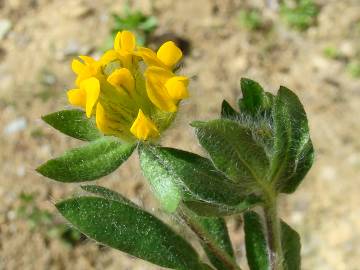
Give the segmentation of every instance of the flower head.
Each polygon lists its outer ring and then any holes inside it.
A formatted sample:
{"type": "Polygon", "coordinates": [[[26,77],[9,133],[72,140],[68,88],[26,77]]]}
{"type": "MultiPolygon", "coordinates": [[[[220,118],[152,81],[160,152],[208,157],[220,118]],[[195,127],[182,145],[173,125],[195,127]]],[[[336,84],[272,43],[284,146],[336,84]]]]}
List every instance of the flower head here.
{"type": "Polygon", "coordinates": [[[68,90],[67,94],[70,104],[84,108],[87,117],[95,117],[97,128],[106,135],[114,135],[125,141],[146,140],[157,138],[172,122],[181,100],[188,97],[188,77],[175,75],[173,69],[182,57],[182,52],[174,43],[170,41],[163,44],[156,53],[149,48],[137,48],[135,37],[130,31],[122,31],[117,34],[114,43],[114,49],[107,51],[98,61],[88,56],[82,56],[72,61],[72,68],[77,76],[75,83],[77,88],[68,90]]]}

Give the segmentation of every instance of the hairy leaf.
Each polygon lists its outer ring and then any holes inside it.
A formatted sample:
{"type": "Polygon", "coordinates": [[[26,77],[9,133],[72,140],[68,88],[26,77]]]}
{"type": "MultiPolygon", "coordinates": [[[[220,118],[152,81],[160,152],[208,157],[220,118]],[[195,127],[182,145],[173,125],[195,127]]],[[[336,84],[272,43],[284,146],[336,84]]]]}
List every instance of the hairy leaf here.
{"type": "Polygon", "coordinates": [[[234,109],[231,106],[226,100],[223,100],[221,108],[221,118],[236,119],[239,117],[239,113],[234,109]]]}
{"type": "Polygon", "coordinates": [[[137,205],[132,202],[128,199],[123,196],[119,193],[107,188],[101,186],[95,185],[82,185],[81,188],[86,191],[95,195],[97,195],[106,199],[115,200],[119,201],[119,202],[128,204],[135,207],[139,207],[137,205]]]}
{"type": "Polygon", "coordinates": [[[289,226],[289,225],[282,221],[281,223],[282,237],[282,246],[284,257],[284,264],[285,270],[300,270],[301,268],[301,254],[300,256],[301,248],[300,237],[298,233],[289,226]]]}
{"type": "Polygon", "coordinates": [[[250,195],[245,197],[243,201],[237,205],[232,206],[221,204],[208,203],[203,201],[191,201],[191,200],[184,202],[186,206],[200,216],[217,217],[234,215],[239,214],[245,211],[249,210],[262,202],[261,198],[254,195],[250,195]]]}
{"type": "Polygon", "coordinates": [[[138,208],[122,202],[98,197],[80,197],[59,202],[56,206],[62,215],[79,230],[89,237],[101,243],[163,267],[182,270],[194,270],[201,269],[201,265],[197,254],[190,244],[187,243],[182,237],[178,235],[160,220],[148,213],[138,208]]]}
{"type": "Polygon", "coordinates": [[[197,236],[207,255],[212,264],[219,270],[236,269],[240,269],[239,267],[234,267],[236,264],[234,256],[234,252],[232,246],[228,233],[227,227],[224,218],[215,218],[201,217],[197,215],[192,211],[186,207],[182,205],[178,211],[179,215],[197,236]]]}
{"type": "Polygon", "coordinates": [[[192,123],[196,130],[196,134],[202,146],[206,149],[215,165],[218,169],[226,174],[233,181],[240,184],[246,191],[251,192],[262,190],[267,183],[264,180],[269,166],[269,162],[263,146],[254,138],[250,128],[246,127],[238,122],[226,119],[219,119],[206,122],[197,121],[192,123]]]}
{"type": "Polygon", "coordinates": [[[230,181],[222,174],[216,170],[208,159],[192,153],[176,149],[159,147],[148,145],[143,145],[140,149],[140,158],[143,172],[150,182],[160,182],[165,180],[181,190],[184,195],[184,200],[193,200],[204,201],[209,203],[231,205],[236,205],[242,202],[245,197],[241,195],[242,191],[237,185],[230,181]]]}
{"type": "MultiPolygon", "coordinates": [[[[212,238],[219,248],[220,248],[230,256],[230,257],[234,258],[234,252],[231,241],[229,237],[228,230],[224,218],[209,218],[199,217],[199,222],[203,227],[207,234],[212,237],[212,238]]],[[[212,251],[204,242],[202,245],[209,259],[214,266],[219,270],[227,270],[228,266],[224,264],[217,254],[212,251]]]]}
{"type": "Polygon", "coordinates": [[[52,113],[48,115],[43,116],[42,119],[48,124],[63,133],[74,138],[86,141],[92,141],[102,137],[93,120],[87,118],[84,111],[74,109],[72,110],[65,110],[52,113]]]}
{"type": "Polygon", "coordinates": [[[213,270],[215,269],[210,266],[206,264],[202,264],[201,267],[202,267],[201,270],[213,270]]]}
{"type": "Polygon", "coordinates": [[[242,113],[246,113],[254,116],[259,113],[270,108],[272,100],[272,96],[267,93],[265,93],[261,85],[254,81],[246,78],[241,78],[241,90],[244,97],[238,101],[239,106],[242,113]]]}
{"type": "Polygon", "coordinates": [[[60,157],[47,161],[36,170],[43,175],[52,179],[63,182],[80,182],[94,180],[106,175],[112,172],[120,166],[125,161],[129,158],[135,147],[135,145],[123,144],[117,139],[112,137],[104,137],[81,147],[70,150],[60,157]]]}
{"type": "Polygon", "coordinates": [[[171,213],[176,210],[182,198],[182,191],[178,184],[174,179],[174,175],[169,172],[166,167],[162,166],[159,161],[150,150],[152,146],[140,146],[139,151],[140,163],[142,171],[145,177],[149,182],[151,186],[153,192],[155,196],[158,200],[162,208],[166,211],[171,213]]]}
{"type": "Polygon", "coordinates": [[[250,270],[268,270],[270,265],[268,252],[266,238],[260,216],[256,212],[251,211],[244,213],[244,228],[245,234],[246,254],[248,263],[250,270]]]}
{"type": "Polygon", "coordinates": [[[273,155],[271,163],[271,177],[272,181],[279,191],[286,193],[294,192],[312,165],[314,157],[314,153],[312,143],[310,138],[308,124],[306,114],[302,105],[297,96],[291,91],[284,87],[280,87],[279,91],[275,99],[275,103],[273,109],[273,113],[275,136],[273,155]]]}

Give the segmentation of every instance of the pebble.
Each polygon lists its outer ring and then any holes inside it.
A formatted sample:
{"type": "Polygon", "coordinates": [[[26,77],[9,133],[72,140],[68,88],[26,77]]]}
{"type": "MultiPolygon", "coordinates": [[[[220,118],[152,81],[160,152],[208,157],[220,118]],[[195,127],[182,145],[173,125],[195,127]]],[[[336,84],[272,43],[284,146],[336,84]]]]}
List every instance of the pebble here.
{"type": "Polygon", "coordinates": [[[352,41],[346,40],[347,41],[343,41],[340,45],[340,50],[341,54],[346,55],[344,56],[351,58],[356,56],[357,51],[355,47],[355,45],[352,41]]]}
{"type": "Polygon", "coordinates": [[[301,225],[303,223],[304,217],[304,213],[299,211],[294,211],[291,215],[290,217],[292,222],[293,223],[299,225],[297,224],[301,225]]]}
{"type": "Polygon", "coordinates": [[[267,0],[266,2],[268,6],[271,10],[277,11],[279,8],[279,2],[276,0],[267,0]]]}
{"type": "Polygon", "coordinates": [[[49,157],[47,156],[51,155],[51,146],[47,144],[45,144],[41,146],[38,150],[39,155],[42,157],[49,157]]]}
{"type": "Polygon", "coordinates": [[[336,169],[332,166],[326,166],[324,167],[323,167],[320,173],[321,176],[324,180],[329,181],[335,181],[337,178],[337,173],[336,169]]]}
{"type": "Polygon", "coordinates": [[[7,213],[7,217],[10,221],[15,219],[16,217],[16,212],[12,210],[11,210],[7,213]]]}
{"type": "Polygon", "coordinates": [[[21,8],[21,0],[8,0],[8,3],[7,3],[11,9],[16,10],[20,8],[21,8]]]}
{"type": "Polygon", "coordinates": [[[13,76],[9,73],[2,73],[0,70],[0,97],[3,96],[4,96],[8,93],[8,89],[11,88],[14,82],[14,80],[13,76]]]}
{"type": "Polygon", "coordinates": [[[245,71],[249,65],[249,62],[247,58],[242,56],[238,56],[233,58],[231,64],[234,69],[241,71],[245,71]]]}
{"type": "Polygon", "coordinates": [[[79,54],[80,48],[80,44],[77,42],[73,40],[69,40],[71,41],[67,42],[66,46],[63,50],[63,54],[66,58],[66,56],[71,56],[79,54]]]}
{"type": "Polygon", "coordinates": [[[198,60],[199,58],[200,60],[203,55],[202,51],[198,49],[193,49],[192,52],[192,56],[193,58],[198,60]]]}
{"type": "Polygon", "coordinates": [[[352,153],[354,154],[350,154],[347,159],[348,163],[354,166],[356,166],[360,165],[360,154],[356,153],[352,153]]]}
{"type": "Polygon", "coordinates": [[[11,30],[12,26],[12,24],[10,20],[4,19],[0,19],[0,40],[3,40],[9,32],[11,30]]]}
{"type": "Polygon", "coordinates": [[[55,57],[58,61],[62,61],[68,58],[68,57],[72,57],[80,55],[87,55],[91,53],[94,49],[94,47],[85,45],[81,46],[82,45],[78,42],[74,40],[69,40],[66,44],[64,48],[60,49],[56,52],[55,57]]]}
{"type": "Polygon", "coordinates": [[[54,85],[56,82],[56,78],[55,74],[52,73],[52,72],[45,70],[41,73],[41,83],[45,85],[50,86],[54,85]]]}
{"type": "Polygon", "coordinates": [[[25,176],[26,172],[25,166],[21,166],[23,165],[19,166],[18,166],[16,170],[16,172],[17,176],[21,177],[25,176]]]}
{"type": "Polygon", "coordinates": [[[27,126],[27,122],[25,118],[23,117],[19,117],[21,118],[18,118],[6,125],[3,131],[4,134],[6,135],[10,135],[18,132],[24,130],[27,126]]]}
{"type": "Polygon", "coordinates": [[[75,2],[71,2],[71,6],[67,9],[67,11],[66,15],[71,18],[84,18],[90,15],[94,12],[94,9],[90,6],[82,1],[73,1],[75,2]]]}

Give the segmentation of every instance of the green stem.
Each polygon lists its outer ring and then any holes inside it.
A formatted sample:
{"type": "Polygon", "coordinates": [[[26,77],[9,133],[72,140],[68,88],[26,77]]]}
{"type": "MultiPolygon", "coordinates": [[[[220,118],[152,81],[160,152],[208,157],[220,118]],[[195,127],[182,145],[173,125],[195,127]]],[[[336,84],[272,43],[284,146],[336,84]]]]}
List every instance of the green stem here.
{"type": "Polygon", "coordinates": [[[266,205],[264,206],[265,218],[267,229],[267,235],[268,243],[270,254],[270,270],[283,270],[283,254],[281,240],[281,227],[280,220],[278,216],[277,207],[277,201],[276,196],[271,196],[267,201],[266,205]]]}
{"type": "Polygon", "coordinates": [[[219,247],[213,237],[206,232],[203,227],[198,221],[194,213],[188,209],[184,206],[180,206],[178,212],[180,216],[183,220],[189,227],[210,250],[215,254],[217,258],[223,262],[223,264],[227,266],[229,270],[241,270],[241,268],[237,265],[235,260],[223,250],[219,247]]]}

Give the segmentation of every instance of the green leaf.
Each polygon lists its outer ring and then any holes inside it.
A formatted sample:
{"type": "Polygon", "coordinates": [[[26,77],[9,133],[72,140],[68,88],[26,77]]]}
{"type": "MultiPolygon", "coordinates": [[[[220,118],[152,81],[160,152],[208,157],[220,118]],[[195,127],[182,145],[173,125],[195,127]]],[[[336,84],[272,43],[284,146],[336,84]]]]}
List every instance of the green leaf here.
{"type": "Polygon", "coordinates": [[[302,147],[302,149],[298,155],[295,172],[284,181],[282,185],[281,192],[286,193],[290,193],[294,192],[306,175],[312,166],[314,159],[314,151],[312,143],[310,139],[309,139],[307,143],[302,147]]]}
{"type": "Polygon", "coordinates": [[[152,32],[156,29],[158,25],[158,21],[157,21],[156,17],[152,16],[149,16],[145,18],[144,19],[140,25],[139,24],[139,29],[141,29],[147,33],[151,33],[152,32]]]}
{"type": "Polygon", "coordinates": [[[273,153],[271,164],[271,177],[272,181],[279,191],[286,193],[293,193],[311,167],[314,159],[314,151],[310,137],[307,119],[305,111],[297,96],[291,91],[284,87],[280,87],[274,103],[273,111],[273,115],[275,138],[273,153]]]}
{"type": "Polygon", "coordinates": [[[140,153],[140,161],[144,175],[148,178],[151,183],[156,185],[155,190],[162,192],[170,196],[165,189],[163,190],[162,185],[170,186],[184,194],[184,200],[197,200],[215,204],[236,205],[243,201],[244,197],[241,190],[237,185],[230,181],[222,174],[216,170],[208,159],[192,153],[176,149],[159,147],[148,145],[144,145],[139,149],[140,153]]]}
{"type": "Polygon", "coordinates": [[[284,257],[284,264],[285,270],[300,270],[301,268],[301,248],[300,237],[298,233],[289,226],[289,225],[282,221],[281,223],[282,237],[282,246],[284,257]]]}
{"type": "Polygon", "coordinates": [[[186,206],[200,216],[215,217],[228,216],[241,213],[250,209],[263,202],[260,197],[254,195],[250,195],[245,197],[243,201],[237,205],[231,206],[220,204],[209,203],[204,201],[188,201],[184,202],[186,206]]]}
{"type": "Polygon", "coordinates": [[[210,266],[206,264],[202,264],[201,267],[202,267],[201,270],[213,270],[215,269],[210,266]]]}
{"type": "Polygon", "coordinates": [[[260,84],[255,81],[245,78],[241,78],[241,88],[243,96],[238,102],[241,112],[247,113],[251,115],[255,115],[257,113],[269,108],[271,105],[271,96],[267,95],[264,91],[260,84]]]}
{"type": "MultiPolygon", "coordinates": [[[[223,218],[209,218],[199,217],[199,222],[208,235],[213,239],[214,243],[231,257],[234,258],[234,252],[225,221],[223,218]]],[[[228,266],[224,264],[220,258],[218,258],[217,254],[212,251],[205,243],[201,243],[211,263],[219,270],[227,270],[228,266]]]]}
{"type": "Polygon", "coordinates": [[[94,180],[106,175],[112,172],[120,166],[125,161],[129,158],[135,147],[135,145],[123,144],[117,139],[112,137],[105,137],[89,143],[84,146],[67,151],[63,156],[49,160],[38,168],[37,171],[43,175],[52,179],[62,182],[80,182],[94,180]]]}
{"type": "Polygon", "coordinates": [[[132,202],[128,199],[123,196],[119,193],[104,187],[96,185],[82,185],[81,188],[86,191],[93,194],[97,195],[110,200],[114,200],[131,205],[131,206],[138,207],[137,205],[132,202]]]}
{"type": "Polygon", "coordinates": [[[63,133],[74,138],[86,141],[92,141],[102,137],[101,133],[98,130],[93,120],[87,118],[84,112],[80,110],[75,109],[73,110],[66,110],[55,112],[46,116],[42,116],[42,119],[48,124],[63,133]]]}
{"type": "Polygon", "coordinates": [[[308,29],[312,25],[315,23],[317,16],[319,12],[319,9],[314,0],[298,0],[291,4],[285,1],[280,3],[280,15],[290,27],[292,27],[300,31],[304,31],[308,29]]]}
{"type": "Polygon", "coordinates": [[[231,106],[226,100],[223,100],[221,108],[221,118],[236,119],[239,117],[239,113],[234,109],[231,106]]]}
{"type": "Polygon", "coordinates": [[[234,257],[234,253],[230,239],[228,233],[226,224],[223,218],[213,218],[201,217],[197,215],[192,211],[183,205],[179,208],[178,212],[181,218],[197,236],[207,255],[212,264],[219,270],[234,269],[240,270],[240,267],[236,267],[236,261],[234,257]]]}
{"type": "Polygon", "coordinates": [[[182,270],[194,270],[201,269],[201,265],[197,254],[192,246],[160,220],[148,213],[138,208],[119,201],[96,197],[79,197],[66,200],[55,205],[63,216],[79,230],[89,237],[103,244],[163,267],[182,270]]]}
{"type": "Polygon", "coordinates": [[[268,270],[270,265],[268,252],[266,238],[260,216],[256,212],[251,211],[244,213],[244,228],[245,234],[246,254],[248,263],[250,270],[268,270]]]}
{"type": "Polygon", "coordinates": [[[178,184],[173,179],[174,176],[169,173],[165,167],[158,163],[158,161],[154,155],[152,154],[150,150],[145,151],[152,146],[140,146],[139,151],[140,163],[142,171],[145,177],[149,182],[151,186],[153,192],[155,196],[158,200],[162,208],[166,211],[170,213],[174,212],[177,208],[182,198],[182,191],[178,184]]]}
{"type": "Polygon", "coordinates": [[[255,139],[250,128],[245,126],[238,122],[226,119],[219,119],[206,122],[193,122],[192,126],[196,128],[196,134],[200,143],[210,155],[216,167],[236,183],[240,183],[243,189],[249,193],[265,189],[267,184],[264,180],[269,166],[269,162],[263,146],[255,139]]]}

